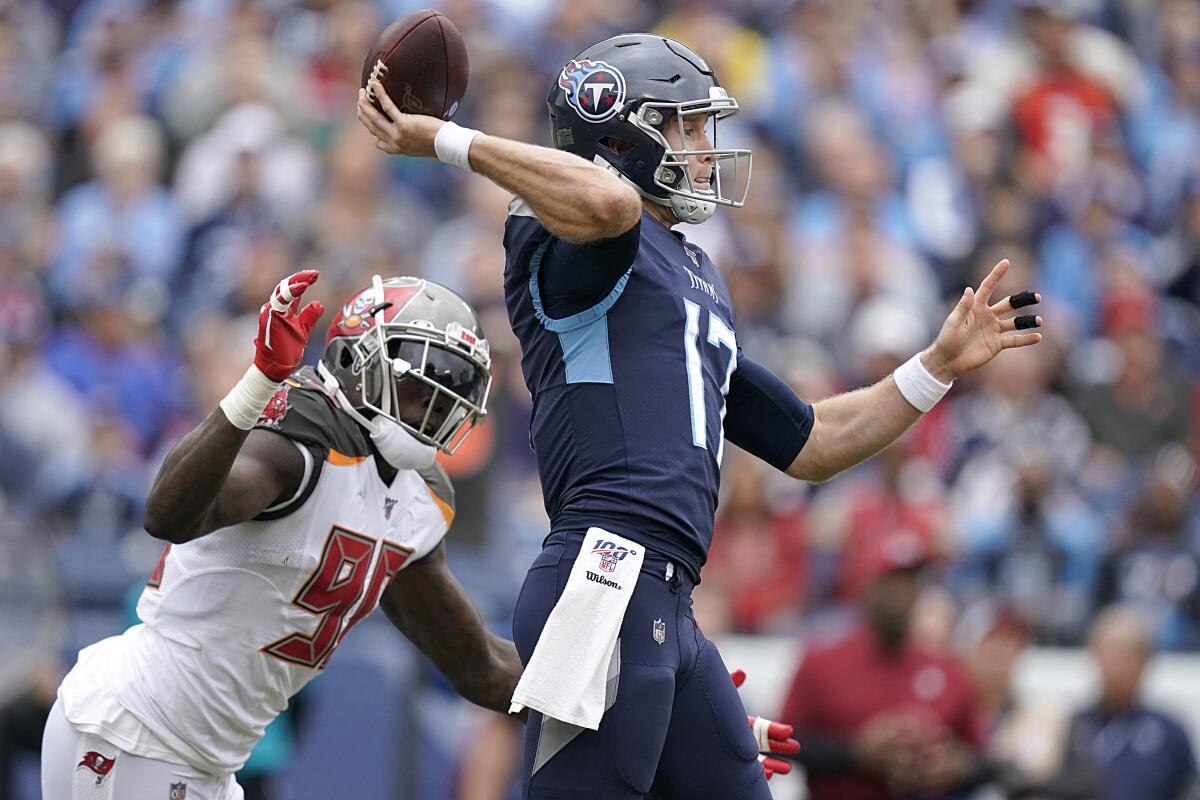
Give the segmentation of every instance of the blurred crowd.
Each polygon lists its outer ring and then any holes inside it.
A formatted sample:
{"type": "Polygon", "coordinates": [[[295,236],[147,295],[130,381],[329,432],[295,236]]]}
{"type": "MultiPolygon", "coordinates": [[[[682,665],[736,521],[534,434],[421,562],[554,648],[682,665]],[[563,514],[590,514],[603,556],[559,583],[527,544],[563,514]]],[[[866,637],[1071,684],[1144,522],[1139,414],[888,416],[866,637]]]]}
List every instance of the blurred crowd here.
{"type": "Polygon", "coordinates": [[[333,310],[378,273],[420,275],[455,288],[480,310],[497,359],[490,419],[447,464],[458,486],[460,513],[450,540],[468,565],[466,580],[502,620],[547,526],[527,436],[529,404],[503,308],[501,235],[509,197],[492,185],[430,161],[390,158],[376,150],[352,111],[366,51],[391,18],[432,3],[463,30],[471,56],[469,95],[455,120],[496,135],[547,144],[545,93],[562,63],[584,47],[618,31],[654,30],[691,44],[709,60],[742,109],[719,133],[755,153],[748,205],[685,231],[725,270],[736,302],[739,342],[811,401],[879,379],[933,338],[948,304],[1002,257],[1014,264],[999,292],[1042,291],[1046,339],[1040,347],[1010,352],[961,384],[907,436],[879,458],[820,487],[797,484],[729,447],[715,544],[696,599],[707,632],[789,633],[837,629],[872,584],[880,537],[907,531],[934,555],[936,603],[948,621],[982,606],[1014,614],[1036,644],[1081,644],[1099,609],[1120,601],[1146,615],[1155,648],[1200,651],[1200,512],[1195,501],[1200,362],[1200,4],[1192,0],[302,0],[0,0],[0,540],[41,554],[60,571],[68,603],[124,596],[98,576],[109,562],[136,576],[148,571],[157,552],[140,529],[142,499],[166,449],[216,405],[250,360],[256,309],[280,277],[304,266],[322,270],[314,294],[333,310]]]}

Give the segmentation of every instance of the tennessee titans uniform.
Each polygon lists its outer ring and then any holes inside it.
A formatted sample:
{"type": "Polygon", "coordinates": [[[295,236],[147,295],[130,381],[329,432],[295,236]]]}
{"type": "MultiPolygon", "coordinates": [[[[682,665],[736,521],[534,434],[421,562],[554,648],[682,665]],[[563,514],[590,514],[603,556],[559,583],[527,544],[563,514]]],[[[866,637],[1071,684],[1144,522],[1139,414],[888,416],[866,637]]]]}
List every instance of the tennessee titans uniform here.
{"type": "MultiPolygon", "coordinates": [[[[534,400],[530,439],[536,454],[552,532],[526,580],[514,618],[514,638],[523,661],[527,663],[546,620],[563,588],[587,528],[598,526],[645,545],[648,553],[622,625],[617,699],[595,731],[585,731],[547,760],[539,713],[532,712],[526,736],[525,798],[717,798],[770,798],[743,707],[716,650],[694,624],[690,596],[711,542],[719,484],[727,399],[740,359],[728,286],[704,251],[647,215],[621,240],[582,246],[554,238],[520,201],[514,201],[506,229],[505,291],[510,322],[521,343],[523,375],[534,400]],[[546,289],[553,273],[560,284],[588,271],[609,271],[613,280],[567,299],[549,297],[546,289]]],[[[779,433],[791,455],[769,459],[781,466],[798,452],[811,428],[811,410],[801,404],[799,424],[779,433]]],[[[753,412],[762,398],[751,387],[738,395],[753,412]]]]}
{"type": "Polygon", "coordinates": [[[523,216],[517,208],[507,226],[506,296],[511,324],[523,347],[523,375],[534,399],[530,441],[537,454],[546,507],[556,529],[597,525],[651,546],[697,577],[711,541],[719,481],[725,396],[737,359],[734,316],[724,279],[701,249],[651,219],[643,220],[636,261],[597,304],[566,317],[551,318],[541,297],[540,273],[558,241],[531,216],[523,216]]]}

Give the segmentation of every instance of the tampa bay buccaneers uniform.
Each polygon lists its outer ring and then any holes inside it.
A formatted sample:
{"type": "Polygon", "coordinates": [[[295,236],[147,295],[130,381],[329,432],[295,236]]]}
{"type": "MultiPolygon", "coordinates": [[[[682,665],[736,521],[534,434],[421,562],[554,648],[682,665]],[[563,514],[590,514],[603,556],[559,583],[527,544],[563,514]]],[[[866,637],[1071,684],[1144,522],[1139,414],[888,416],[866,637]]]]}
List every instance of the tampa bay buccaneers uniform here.
{"type": "Polygon", "coordinates": [[[310,368],[287,380],[268,406],[257,425],[288,437],[305,457],[306,477],[295,496],[250,522],[222,529],[189,543],[167,546],[137,605],[142,624],[86,648],[60,689],[64,715],[77,729],[98,733],[133,753],[141,749],[170,760],[181,759],[207,773],[229,773],[241,768],[269,722],[287,706],[288,699],[319,673],[347,632],[376,607],[382,589],[407,564],[427,554],[445,535],[454,512],[450,484],[441,468],[399,472],[390,486],[381,479],[367,438],[355,422],[337,410],[310,368]]]}
{"type": "MultiPolygon", "coordinates": [[[[357,296],[334,319],[319,371],[304,367],[284,376],[256,419],[248,414],[245,425],[284,437],[277,448],[295,447],[304,465],[295,491],[244,522],[228,525],[166,546],[136,605],[141,624],[85,648],[62,684],[43,739],[43,793],[54,799],[184,797],[194,800],[238,800],[243,794],[234,777],[268,726],[296,693],[323,670],[343,637],[378,605],[394,578],[438,548],[455,514],[452,487],[434,457],[437,449],[448,450],[482,414],[491,372],[486,344],[473,311],[450,291],[424,280],[380,280],[357,296]],[[378,408],[401,408],[416,395],[428,401],[414,420],[389,415],[391,428],[429,457],[419,468],[403,468],[381,444],[378,408]]],[[[476,613],[468,621],[468,637],[486,635],[476,613]]],[[[287,297],[279,320],[294,322],[294,308],[287,297]]],[[[295,335],[297,361],[308,330],[295,335]]],[[[419,599],[432,606],[447,598],[437,587],[439,596],[419,599]]],[[[287,330],[275,331],[276,349],[287,330]]],[[[270,334],[262,327],[258,344],[270,334]]]]}

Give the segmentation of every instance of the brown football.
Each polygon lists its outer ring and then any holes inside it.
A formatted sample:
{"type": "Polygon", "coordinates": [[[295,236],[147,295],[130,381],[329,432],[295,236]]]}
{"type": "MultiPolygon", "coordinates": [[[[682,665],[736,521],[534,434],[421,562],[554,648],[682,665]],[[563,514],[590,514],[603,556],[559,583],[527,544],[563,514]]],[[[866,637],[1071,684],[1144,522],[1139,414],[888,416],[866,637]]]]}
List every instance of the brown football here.
{"type": "MultiPolygon", "coordinates": [[[[466,90],[468,74],[468,56],[462,35],[448,18],[437,11],[426,9],[413,12],[391,23],[381,34],[364,61],[361,84],[366,87],[371,79],[379,80],[387,93],[401,112],[429,115],[447,120],[454,115],[466,90]]],[[[371,97],[374,104],[379,107],[378,99],[371,97]]]]}

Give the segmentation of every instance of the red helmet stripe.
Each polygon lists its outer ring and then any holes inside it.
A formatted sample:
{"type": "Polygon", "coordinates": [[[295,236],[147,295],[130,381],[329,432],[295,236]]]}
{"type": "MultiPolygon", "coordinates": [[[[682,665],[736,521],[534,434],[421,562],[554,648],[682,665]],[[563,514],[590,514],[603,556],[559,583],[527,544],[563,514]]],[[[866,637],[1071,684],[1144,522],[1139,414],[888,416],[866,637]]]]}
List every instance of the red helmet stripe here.
{"type": "MultiPolygon", "coordinates": [[[[355,308],[358,299],[371,289],[367,288],[357,293],[344,305],[340,308],[339,312],[331,322],[327,332],[326,345],[334,338],[340,335],[357,336],[371,329],[374,323],[373,317],[367,315],[370,305],[360,308],[355,308]]],[[[385,312],[389,320],[395,318],[425,287],[425,280],[420,280],[411,285],[395,286],[384,285],[384,300],[392,303],[391,307],[385,312]]],[[[373,299],[371,306],[379,300],[373,299]]]]}

